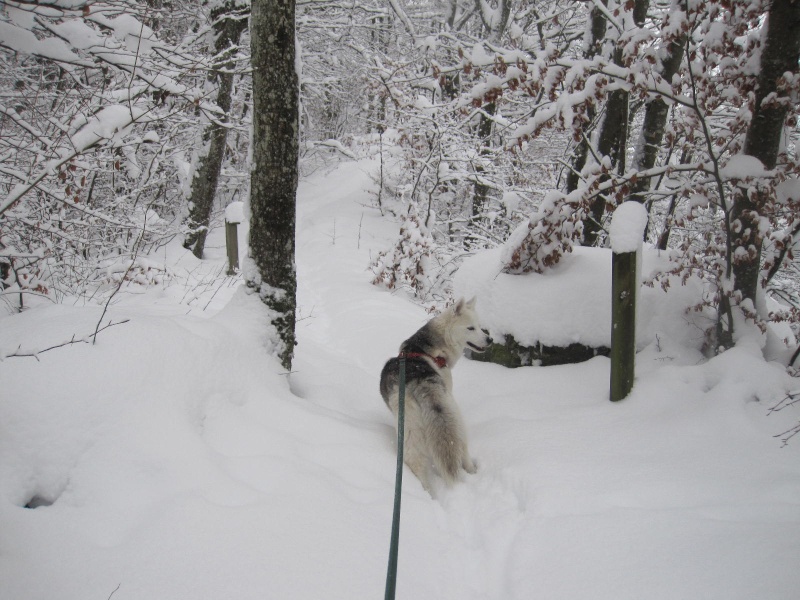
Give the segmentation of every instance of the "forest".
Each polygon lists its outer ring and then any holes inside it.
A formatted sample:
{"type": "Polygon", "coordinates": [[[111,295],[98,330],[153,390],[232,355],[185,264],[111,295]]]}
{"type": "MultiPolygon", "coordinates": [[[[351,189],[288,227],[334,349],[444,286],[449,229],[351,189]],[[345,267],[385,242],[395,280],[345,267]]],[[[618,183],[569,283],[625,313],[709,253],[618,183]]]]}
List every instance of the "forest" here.
{"type": "Polygon", "coordinates": [[[0,596],[3,600],[376,598],[385,590],[393,509],[403,498],[396,580],[398,598],[452,600],[795,599],[800,588],[800,349],[800,191],[798,153],[800,97],[800,1],[784,0],[6,0],[0,3],[0,531],[0,596]],[[434,475],[426,489],[408,468],[397,494],[398,432],[379,390],[380,371],[406,338],[460,298],[473,299],[480,324],[495,340],[485,362],[469,354],[451,372],[475,470],[449,484],[434,475]],[[640,246],[632,388],[622,402],[609,393],[613,254],[640,246]]]}
{"type": "MultiPolygon", "coordinates": [[[[712,309],[718,316],[707,332],[710,355],[735,344],[737,323],[791,322],[796,332],[799,300],[795,248],[800,230],[797,143],[799,11],[792,1],[659,1],[517,2],[510,0],[373,1],[299,0],[296,9],[300,168],[310,172],[321,161],[366,154],[402,162],[400,171],[381,170],[377,205],[403,219],[403,237],[372,264],[376,283],[409,291],[421,304],[446,303],[452,274],[463,256],[513,240],[506,273],[544,272],[577,245],[604,246],[613,208],[623,201],[643,202],[650,215],[645,241],[670,253],[673,268],[648,284],[667,286],[669,276],[702,277],[707,290],[697,310],[712,309]]],[[[165,275],[146,255],[179,235],[198,258],[203,256],[205,237],[230,202],[250,198],[249,160],[253,94],[248,2],[163,0],[98,2],[55,0],[48,2],[6,1],[0,19],[2,73],[0,115],[0,263],[5,309],[21,310],[30,294],[55,300],[93,295],[121,279],[156,285],[165,275]]]]}

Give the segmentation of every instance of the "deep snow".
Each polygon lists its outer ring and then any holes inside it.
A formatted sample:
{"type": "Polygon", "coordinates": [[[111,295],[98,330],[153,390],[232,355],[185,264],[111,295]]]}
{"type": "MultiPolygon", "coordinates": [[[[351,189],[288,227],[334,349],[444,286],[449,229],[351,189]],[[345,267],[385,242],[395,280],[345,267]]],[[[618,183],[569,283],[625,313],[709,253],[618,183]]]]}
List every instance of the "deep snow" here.
{"type": "MultiPolygon", "coordinates": [[[[221,230],[214,230],[207,259],[200,263],[176,245],[152,258],[167,263],[174,277],[168,285],[144,289],[133,284],[122,289],[103,322],[129,320],[100,332],[96,345],[77,343],[32,357],[8,357],[0,363],[0,594],[1,600],[250,599],[380,598],[383,593],[391,520],[395,458],[395,429],[376,389],[381,365],[429,315],[404,297],[370,285],[369,259],[392,244],[398,225],[371,206],[369,170],[376,164],[361,160],[301,181],[298,203],[298,348],[290,377],[265,351],[266,324],[262,307],[231,278],[226,279],[221,230]]],[[[608,401],[609,360],[600,357],[579,365],[511,370],[464,359],[455,368],[455,385],[480,471],[432,500],[409,471],[405,473],[397,598],[415,599],[796,599],[800,586],[800,438],[783,447],[775,436],[798,423],[799,407],[769,412],[787,393],[800,387],[779,365],[764,362],[753,340],[710,361],[702,360],[681,309],[658,312],[660,337],[642,340],[633,395],[616,405],[608,401]]],[[[535,277],[552,295],[533,310],[512,299],[517,315],[501,315],[503,294],[490,295],[480,255],[458,285],[475,286],[486,318],[584,335],[574,324],[586,299],[603,295],[563,275],[587,257],[579,251],[556,272],[535,277]]],[[[102,305],[39,305],[21,314],[0,316],[0,356],[41,349],[93,333],[102,305]]]]}

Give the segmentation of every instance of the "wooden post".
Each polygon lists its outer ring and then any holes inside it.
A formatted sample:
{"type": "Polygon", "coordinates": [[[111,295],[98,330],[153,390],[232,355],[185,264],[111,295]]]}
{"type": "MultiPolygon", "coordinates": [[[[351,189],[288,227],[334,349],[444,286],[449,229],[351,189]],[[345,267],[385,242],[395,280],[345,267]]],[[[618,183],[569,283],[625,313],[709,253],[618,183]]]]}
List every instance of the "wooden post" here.
{"type": "Polygon", "coordinates": [[[612,315],[610,397],[611,401],[618,401],[626,397],[633,387],[636,344],[636,290],[638,285],[637,276],[637,252],[614,253],[612,255],[612,315]]]}
{"type": "Polygon", "coordinates": [[[227,273],[229,275],[234,275],[239,268],[238,243],[238,223],[226,221],[226,245],[229,267],[227,273]]]}
{"type": "Polygon", "coordinates": [[[613,215],[609,233],[612,247],[612,314],[610,384],[610,401],[619,401],[626,397],[632,389],[635,375],[636,334],[636,309],[638,290],[640,286],[640,259],[644,233],[648,220],[648,214],[643,205],[637,202],[628,201],[617,207],[613,215]]]}
{"type": "Polygon", "coordinates": [[[225,210],[226,238],[226,247],[229,264],[227,275],[234,275],[239,268],[238,235],[238,224],[244,221],[244,204],[240,201],[236,201],[229,204],[225,210]]]}

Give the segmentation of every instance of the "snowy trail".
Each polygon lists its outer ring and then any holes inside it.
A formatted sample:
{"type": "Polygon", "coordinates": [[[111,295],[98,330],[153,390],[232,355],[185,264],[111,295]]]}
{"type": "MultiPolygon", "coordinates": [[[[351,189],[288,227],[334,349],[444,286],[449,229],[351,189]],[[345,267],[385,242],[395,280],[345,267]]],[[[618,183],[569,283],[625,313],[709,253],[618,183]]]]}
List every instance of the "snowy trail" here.
{"type": "MultiPolygon", "coordinates": [[[[217,276],[222,263],[220,230],[206,260],[199,262],[177,246],[159,256],[177,275],[168,287],[126,287],[110,308],[108,318],[130,320],[101,334],[98,345],[79,344],[30,358],[6,358],[0,368],[0,600],[85,600],[89,598],[190,600],[368,599],[382,595],[389,547],[396,454],[394,426],[377,390],[382,364],[430,315],[407,299],[370,285],[369,258],[393,243],[399,226],[370,206],[370,161],[357,161],[302,180],[298,196],[298,345],[291,377],[264,351],[267,335],[263,304],[217,276]]],[[[696,367],[693,353],[665,344],[664,350],[643,349],[633,397],[614,406],[607,401],[608,361],[601,357],[579,365],[511,370],[463,359],[454,369],[455,392],[480,470],[432,500],[409,471],[405,471],[398,579],[398,600],[488,600],[795,599],[800,588],[800,441],[783,448],[772,436],[796,423],[797,411],[765,416],[773,401],[798,385],[746,344],[696,367]]],[[[0,352],[42,348],[92,331],[103,307],[88,305],[43,305],[0,321],[0,352]]],[[[563,305],[586,293],[579,287],[563,290],[563,305]]],[[[545,306],[534,318],[555,319],[545,306]]]]}
{"type": "MultiPolygon", "coordinates": [[[[301,186],[298,223],[298,255],[308,257],[298,265],[300,286],[298,296],[302,312],[310,314],[309,325],[299,328],[295,390],[326,406],[334,406],[345,415],[360,414],[368,427],[381,422],[382,445],[372,450],[383,467],[381,478],[386,490],[392,491],[395,447],[391,420],[377,392],[378,374],[385,360],[395,353],[399,344],[429,317],[402,297],[394,297],[379,289],[365,289],[370,252],[383,249],[391,240],[392,230],[370,247],[369,240],[358,239],[359,228],[367,219],[370,232],[386,228],[386,220],[379,217],[375,209],[347,210],[347,203],[364,194],[357,184],[367,182],[358,172],[362,165],[349,164],[336,173],[336,182],[317,181],[301,186]],[[312,289],[322,272],[333,285],[321,290],[312,289]],[[335,219],[336,239],[332,238],[335,219]]],[[[408,470],[404,478],[404,503],[401,533],[400,574],[401,587],[415,585],[406,597],[516,598],[509,586],[509,569],[525,528],[525,512],[535,493],[527,476],[511,468],[515,454],[535,432],[522,426],[515,440],[508,440],[507,420],[496,414],[499,398],[488,396],[486,381],[496,381],[505,369],[462,360],[455,370],[456,396],[463,409],[471,435],[472,450],[480,465],[479,472],[451,490],[438,489],[438,500],[431,500],[408,470]],[[497,446],[503,438],[513,443],[497,446]]],[[[541,388],[531,372],[515,378],[507,392],[518,396],[520,387],[541,388]]],[[[384,508],[387,530],[392,508],[387,504],[384,508]]],[[[593,379],[580,388],[584,391],[598,383],[593,379]]],[[[514,413],[516,402],[508,404],[509,417],[514,413]]],[[[600,365],[595,370],[601,378],[606,369],[600,365]]]]}
{"type": "MultiPolygon", "coordinates": [[[[369,182],[363,173],[364,163],[348,163],[335,173],[333,182],[320,177],[300,185],[298,206],[298,255],[307,259],[298,263],[298,299],[301,315],[310,315],[298,328],[295,392],[349,415],[359,414],[367,427],[379,426],[383,442],[379,450],[385,489],[393,492],[395,435],[390,416],[378,393],[378,375],[385,360],[396,353],[399,343],[430,318],[422,309],[369,284],[370,274],[367,270],[371,254],[386,248],[397,229],[372,206],[359,207],[356,198],[367,199],[364,188],[369,182]],[[323,289],[313,289],[322,272],[332,285],[323,289]]],[[[481,472],[454,490],[441,490],[438,501],[431,500],[408,470],[404,478],[404,492],[408,497],[404,506],[400,566],[418,549],[431,552],[423,562],[440,572],[432,578],[463,584],[458,598],[507,598],[503,590],[504,568],[520,519],[520,501],[515,483],[492,471],[492,461],[487,461],[481,472]]],[[[456,382],[457,398],[468,404],[481,402],[482,384],[473,385],[473,395],[456,382]]],[[[470,369],[461,361],[456,368],[458,377],[470,369]]],[[[384,506],[388,534],[392,506],[384,506]]],[[[491,366],[474,365],[480,368],[493,370],[491,366]]],[[[443,589],[441,598],[450,596],[443,589]]]]}
{"type": "MultiPolygon", "coordinates": [[[[600,357],[582,365],[514,371],[464,360],[455,367],[455,393],[465,417],[480,472],[432,500],[406,470],[399,575],[401,598],[529,598],[536,591],[548,598],[637,598],[646,585],[650,598],[688,598],[730,569],[729,584],[718,597],[746,597],[742,591],[759,589],[746,570],[734,567],[743,555],[777,537],[788,548],[792,537],[779,529],[789,523],[798,532],[798,502],[781,492],[775,506],[748,481],[739,483],[741,467],[771,442],[759,430],[750,437],[757,449],[724,437],[748,418],[735,407],[723,408],[724,392],[707,409],[735,422],[709,433],[707,419],[696,426],[675,407],[674,390],[666,380],[676,376],[686,380],[680,403],[691,416],[701,380],[710,377],[704,368],[660,374],[661,355],[643,361],[642,370],[657,373],[638,387],[640,401],[611,407],[607,402],[608,361],[600,357]],[[704,566],[701,556],[718,552],[720,547],[731,548],[729,565],[723,559],[704,566]],[[685,436],[688,428],[690,444],[674,448],[673,438],[685,436]],[[683,574],[681,582],[672,582],[668,563],[683,574]],[[740,461],[719,463],[718,454],[734,454],[740,461]]],[[[380,447],[366,449],[380,466],[380,481],[389,490],[393,484],[394,430],[377,392],[378,373],[384,361],[396,352],[398,344],[429,317],[404,299],[367,286],[369,258],[390,243],[397,228],[367,205],[365,163],[349,163],[327,178],[316,177],[300,186],[298,247],[301,312],[311,316],[299,326],[295,391],[360,422],[380,435],[380,447]],[[325,279],[332,285],[316,290],[313,283],[325,279]]],[[[779,589],[786,572],[777,564],[771,574],[779,589]]],[[[788,489],[800,490],[796,480],[788,489]]],[[[781,466],[771,475],[780,478],[781,466]]]]}

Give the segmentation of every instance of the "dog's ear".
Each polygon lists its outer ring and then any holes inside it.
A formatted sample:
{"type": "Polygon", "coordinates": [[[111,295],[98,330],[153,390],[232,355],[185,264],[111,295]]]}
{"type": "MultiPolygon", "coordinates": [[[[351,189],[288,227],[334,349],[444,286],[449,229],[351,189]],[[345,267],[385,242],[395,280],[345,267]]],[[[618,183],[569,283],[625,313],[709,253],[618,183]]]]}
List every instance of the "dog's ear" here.
{"type": "Polygon", "coordinates": [[[473,296],[466,304],[467,308],[472,309],[474,309],[477,300],[477,296],[473,296]]]}
{"type": "Polygon", "coordinates": [[[457,302],[454,307],[454,313],[455,315],[459,315],[463,312],[465,305],[465,301],[463,297],[457,301],[457,302]]]}

